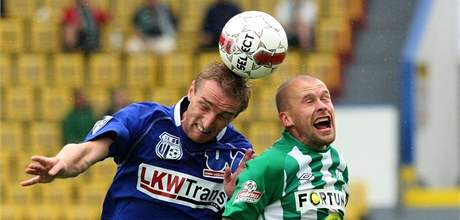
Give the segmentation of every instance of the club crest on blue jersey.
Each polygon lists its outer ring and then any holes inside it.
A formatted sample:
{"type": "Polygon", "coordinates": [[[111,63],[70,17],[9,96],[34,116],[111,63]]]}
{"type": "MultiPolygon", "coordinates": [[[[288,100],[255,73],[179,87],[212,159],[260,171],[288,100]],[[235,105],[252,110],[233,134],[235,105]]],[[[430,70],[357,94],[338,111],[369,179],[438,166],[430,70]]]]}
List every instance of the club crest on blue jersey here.
{"type": "Polygon", "coordinates": [[[206,163],[207,169],[203,169],[203,176],[213,178],[219,179],[223,179],[224,175],[224,170],[229,165],[233,172],[236,170],[244,155],[245,154],[239,151],[234,152],[217,150],[215,151],[205,151],[206,163]]]}
{"type": "Polygon", "coordinates": [[[166,132],[164,132],[159,136],[160,140],[157,144],[155,151],[157,156],[162,159],[176,160],[180,160],[182,157],[183,153],[181,144],[179,138],[166,132]]]}
{"type": "Polygon", "coordinates": [[[113,117],[111,116],[106,115],[103,119],[96,122],[92,129],[92,135],[93,135],[108,123],[113,117]]]}

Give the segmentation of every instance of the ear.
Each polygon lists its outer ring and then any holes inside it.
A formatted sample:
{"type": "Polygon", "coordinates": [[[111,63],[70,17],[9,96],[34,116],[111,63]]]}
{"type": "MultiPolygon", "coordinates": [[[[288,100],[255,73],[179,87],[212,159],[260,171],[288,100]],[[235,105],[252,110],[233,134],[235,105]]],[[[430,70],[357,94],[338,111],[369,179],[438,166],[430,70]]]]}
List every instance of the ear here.
{"type": "Polygon", "coordinates": [[[195,80],[193,80],[189,89],[188,88],[187,96],[189,100],[194,96],[195,92],[195,80]]]}
{"type": "Polygon", "coordinates": [[[282,125],[282,126],[286,128],[294,126],[294,124],[288,112],[280,112],[279,114],[279,118],[282,125]]]}

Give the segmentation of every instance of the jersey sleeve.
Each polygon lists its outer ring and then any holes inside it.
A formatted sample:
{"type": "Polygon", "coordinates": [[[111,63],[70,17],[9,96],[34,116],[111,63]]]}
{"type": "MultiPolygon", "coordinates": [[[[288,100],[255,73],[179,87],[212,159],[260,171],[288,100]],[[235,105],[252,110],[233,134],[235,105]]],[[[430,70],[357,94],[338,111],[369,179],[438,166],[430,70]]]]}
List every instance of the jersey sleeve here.
{"type": "Polygon", "coordinates": [[[266,152],[255,158],[249,161],[246,168],[243,171],[238,178],[236,186],[233,195],[226,205],[223,216],[232,219],[257,219],[264,211],[265,207],[273,201],[278,200],[281,196],[283,191],[284,175],[282,157],[274,155],[272,152],[266,152]]]}
{"type": "Polygon", "coordinates": [[[154,110],[156,105],[153,103],[136,103],[127,106],[112,116],[104,116],[104,118],[96,123],[87,135],[85,141],[95,140],[102,137],[109,136],[115,140],[109,148],[109,157],[114,157],[115,162],[119,163],[123,161],[128,154],[129,151],[146,128],[154,110]]]}

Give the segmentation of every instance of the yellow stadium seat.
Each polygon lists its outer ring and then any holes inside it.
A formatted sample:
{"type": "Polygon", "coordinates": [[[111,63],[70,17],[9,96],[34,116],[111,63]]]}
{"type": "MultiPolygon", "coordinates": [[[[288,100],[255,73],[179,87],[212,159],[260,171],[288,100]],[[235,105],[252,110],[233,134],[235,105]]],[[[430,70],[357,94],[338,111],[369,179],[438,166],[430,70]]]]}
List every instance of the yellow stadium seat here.
{"type": "Polygon", "coordinates": [[[243,123],[253,121],[255,120],[256,113],[254,112],[259,109],[256,105],[256,103],[254,97],[254,91],[253,89],[252,96],[249,100],[248,106],[246,110],[240,113],[234,121],[239,123],[243,123]]]}
{"type": "Polygon", "coordinates": [[[41,119],[46,121],[50,121],[57,122],[61,121],[70,110],[73,105],[73,96],[72,89],[67,87],[53,86],[55,87],[44,87],[40,88],[40,92],[41,98],[38,107],[41,114],[41,119]]]}
{"type": "Polygon", "coordinates": [[[281,128],[278,122],[274,120],[272,121],[254,121],[249,123],[249,129],[248,136],[250,141],[253,145],[255,152],[258,154],[262,153],[266,149],[273,144],[276,139],[280,137],[281,128]]]}
{"type": "Polygon", "coordinates": [[[363,219],[368,213],[367,185],[365,182],[358,180],[354,180],[356,181],[351,181],[349,184],[349,193],[350,195],[349,200],[347,204],[346,210],[346,214],[345,219],[350,220],[356,220],[363,219]]]}
{"type": "Polygon", "coordinates": [[[140,87],[144,88],[151,87],[156,84],[157,78],[157,58],[154,54],[148,53],[134,53],[128,55],[127,60],[127,67],[126,82],[127,86],[134,87],[140,87]]]}
{"type": "Polygon", "coordinates": [[[29,207],[24,207],[24,205],[18,204],[9,204],[7,205],[0,205],[0,219],[5,220],[17,220],[32,219],[31,214],[32,214],[28,208],[29,207]]]}
{"type": "Polygon", "coordinates": [[[12,85],[13,82],[12,77],[12,66],[11,57],[9,54],[1,53],[0,56],[0,86],[7,86],[12,85]]]}
{"type": "Polygon", "coordinates": [[[42,201],[44,204],[55,205],[67,205],[72,204],[74,200],[73,197],[73,189],[74,185],[75,184],[70,181],[66,181],[58,180],[44,186],[41,190],[42,190],[42,201]]]}
{"type": "Polygon", "coordinates": [[[173,105],[177,103],[181,97],[186,95],[181,88],[167,87],[154,87],[156,88],[152,88],[152,90],[150,93],[150,101],[157,102],[164,105],[169,106],[173,105]]]}
{"type": "Polygon", "coordinates": [[[24,129],[21,123],[16,121],[1,121],[0,124],[0,129],[1,151],[4,152],[16,151],[24,148],[24,139],[25,137],[24,133],[24,129]]]}
{"type": "Polygon", "coordinates": [[[255,3],[254,8],[255,6],[256,10],[262,11],[272,15],[275,15],[275,6],[276,6],[283,0],[255,0],[254,3],[255,3]]]}
{"type": "Polygon", "coordinates": [[[6,11],[8,15],[15,18],[28,19],[33,17],[39,1],[31,0],[16,0],[13,5],[11,2],[10,4],[6,4],[6,11]]]}
{"type": "MultiPolygon", "coordinates": [[[[117,166],[113,159],[109,158],[94,164],[89,171],[92,173],[92,178],[93,182],[94,182],[105,189],[108,189],[113,178],[114,178],[117,168],[117,166]]],[[[108,190],[103,190],[104,192],[108,190]]]]}
{"type": "Polygon", "coordinates": [[[60,32],[59,23],[54,21],[44,22],[33,21],[31,25],[31,44],[32,52],[58,52],[60,45],[60,35],[59,37],[60,32]]]}
{"type": "Polygon", "coordinates": [[[88,98],[91,105],[91,106],[96,114],[100,116],[104,114],[110,105],[110,92],[108,89],[95,86],[93,86],[87,90],[88,98]]]}
{"type": "Polygon", "coordinates": [[[162,66],[163,64],[163,70],[160,76],[162,78],[161,82],[161,86],[168,87],[170,86],[175,87],[188,88],[192,81],[194,73],[193,70],[193,62],[191,54],[183,53],[178,53],[174,54],[166,55],[163,59],[162,66]]]}
{"type": "Polygon", "coordinates": [[[256,103],[257,109],[254,115],[254,118],[258,120],[277,120],[278,118],[278,113],[276,107],[275,97],[276,91],[276,87],[270,87],[260,88],[254,92],[253,98],[255,103],[256,103]]]}
{"type": "Polygon", "coordinates": [[[62,206],[60,207],[56,205],[44,204],[35,204],[37,205],[30,206],[30,213],[31,211],[30,217],[31,219],[40,220],[57,220],[62,219],[61,208],[62,206]]]}
{"type": "Polygon", "coordinates": [[[114,87],[119,85],[121,81],[121,65],[120,58],[119,54],[115,53],[100,53],[96,54],[91,54],[89,62],[89,77],[88,77],[90,85],[95,86],[114,87]]]}
{"type": "MultiPolygon", "coordinates": [[[[5,52],[13,52],[11,53],[22,52],[24,49],[24,35],[23,24],[22,20],[16,19],[0,19],[0,51],[5,52]]],[[[14,4],[6,4],[9,5],[16,5],[14,4]]]]}
{"type": "Polygon", "coordinates": [[[337,53],[341,55],[347,55],[351,54],[352,44],[351,26],[347,19],[333,17],[335,18],[323,18],[320,20],[315,33],[316,47],[319,52],[324,52],[337,53]]]}
{"type": "Polygon", "coordinates": [[[53,83],[57,85],[72,87],[82,87],[85,77],[84,75],[85,71],[84,59],[82,54],[78,53],[68,54],[70,53],[55,53],[53,61],[53,83]]]}
{"type": "Polygon", "coordinates": [[[350,12],[349,10],[350,6],[350,1],[348,0],[317,0],[316,3],[318,4],[320,17],[348,17],[348,16],[350,12]]]}
{"type": "Polygon", "coordinates": [[[289,51],[285,59],[281,65],[276,69],[274,70],[272,74],[267,77],[271,82],[273,87],[276,88],[283,82],[291,78],[296,75],[301,73],[301,66],[304,64],[300,62],[302,56],[299,51],[289,51]]]}
{"type": "Polygon", "coordinates": [[[129,103],[138,102],[142,102],[146,101],[146,92],[147,90],[142,88],[134,87],[128,87],[127,90],[127,94],[129,102],[129,103]]]}
{"type": "Polygon", "coordinates": [[[195,69],[196,73],[197,74],[206,66],[213,62],[222,62],[220,56],[219,52],[216,49],[215,52],[201,52],[199,55],[198,65],[198,69],[195,69]]]}
{"type": "Polygon", "coordinates": [[[307,63],[306,68],[306,72],[321,79],[328,87],[331,93],[340,91],[342,86],[342,76],[339,58],[336,54],[328,53],[313,53],[308,56],[306,62],[307,63]]]}
{"type": "Polygon", "coordinates": [[[359,23],[363,21],[364,17],[364,1],[366,0],[350,0],[349,7],[350,13],[350,18],[353,22],[357,22],[359,23]]]}
{"type": "Polygon", "coordinates": [[[18,84],[26,86],[43,86],[48,84],[47,60],[44,54],[20,54],[18,60],[18,84]]]}
{"type": "Polygon", "coordinates": [[[28,87],[8,87],[4,90],[5,92],[4,97],[4,117],[8,120],[29,121],[35,118],[35,102],[34,92],[32,88],[28,87]]]}
{"type": "MultiPolygon", "coordinates": [[[[82,183],[79,187],[80,187],[84,190],[79,191],[81,192],[80,197],[81,197],[80,204],[85,204],[92,205],[98,207],[102,207],[103,201],[107,191],[108,191],[108,186],[105,185],[107,184],[103,184],[100,182],[91,182],[89,183],[79,182],[82,183]]],[[[108,183],[112,182],[109,179],[108,183]]]]}
{"type": "Polygon", "coordinates": [[[40,122],[36,121],[31,123],[30,128],[30,146],[33,152],[47,155],[51,156],[56,154],[60,150],[63,145],[62,144],[61,135],[61,131],[59,122],[40,122]]]}

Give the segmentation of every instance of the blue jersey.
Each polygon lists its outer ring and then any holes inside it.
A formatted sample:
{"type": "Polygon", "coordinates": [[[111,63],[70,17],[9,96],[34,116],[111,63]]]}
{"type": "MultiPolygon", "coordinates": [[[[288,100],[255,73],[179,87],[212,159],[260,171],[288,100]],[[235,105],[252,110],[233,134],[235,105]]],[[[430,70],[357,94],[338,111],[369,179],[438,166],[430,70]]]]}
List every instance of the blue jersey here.
{"type": "Polygon", "coordinates": [[[117,172],[105,198],[101,219],[220,219],[223,208],[228,198],[224,192],[223,177],[225,167],[230,166],[234,172],[244,155],[244,149],[253,148],[247,139],[230,125],[223,129],[214,140],[204,144],[198,144],[189,139],[181,128],[181,112],[188,107],[188,98],[183,98],[179,103],[172,107],[167,107],[154,103],[147,102],[131,104],[112,116],[107,116],[102,120],[97,122],[85,140],[94,140],[102,136],[109,135],[115,139],[109,150],[109,157],[113,157],[118,166],[117,172]]]}

